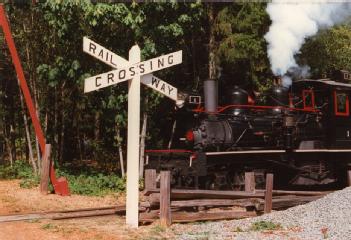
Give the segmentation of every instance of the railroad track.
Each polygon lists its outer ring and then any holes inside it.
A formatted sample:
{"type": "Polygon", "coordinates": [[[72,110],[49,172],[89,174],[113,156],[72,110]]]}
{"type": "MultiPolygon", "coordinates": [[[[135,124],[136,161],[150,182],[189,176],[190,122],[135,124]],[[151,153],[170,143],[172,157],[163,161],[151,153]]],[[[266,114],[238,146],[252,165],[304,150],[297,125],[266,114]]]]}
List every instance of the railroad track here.
{"type": "Polygon", "coordinates": [[[125,206],[121,205],[119,206],[110,206],[98,208],[75,209],[75,210],[52,211],[48,212],[41,212],[22,214],[4,215],[0,215],[0,223],[6,222],[21,221],[30,220],[49,219],[56,220],[74,218],[89,217],[102,216],[120,214],[125,214],[125,206]]]}
{"type": "MultiPolygon", "coordinates": [[[[223,191],[201,190],[177,189],[172,189],[171,194],[170,209],[172,217],[172,222],[189,222],[211,220],[221,220],[236,219],[252,217],[263,214],[265,201],[263,190],[257,190],[252,193],[248,193],[240,191],[223,191]]],[[[125,216],[126,205],[115,205],[96,208],[90,208],[69,210],[7,215],[0,215],[0,223],[19,221],[38,220],[43,219],[58,220],[78,218],[116,215],[125,216]]],[[[295,191],[289,191],[273,190],[272,207],[273,210],[280,210],[313,201],[322,197],[331,192],[295,191]]],[[[140,203],[139,209],[140,213],[140,222],[145,223],[154,221],[160,218],[160,193],[159,189],[154,189],[145,191],[146,201],[140,203]]]]}

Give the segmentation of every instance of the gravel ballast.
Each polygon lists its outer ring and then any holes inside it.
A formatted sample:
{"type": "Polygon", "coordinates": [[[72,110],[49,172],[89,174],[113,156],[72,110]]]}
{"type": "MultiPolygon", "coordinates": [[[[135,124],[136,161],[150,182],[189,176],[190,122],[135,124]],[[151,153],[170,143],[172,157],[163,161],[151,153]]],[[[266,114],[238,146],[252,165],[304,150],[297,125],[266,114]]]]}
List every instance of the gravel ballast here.
{"type": "Polygon", "coordinates": [[[307,204],[294,207],[283,211],[279,211],[253,218],[238,220],[212,222],[189,224],[174,224],[172,228],[177,236],[177,239],[245,239],[249,240],[256,239],[309,239],[313,240],[320,239],[351,240],[351,186],[342,190],[331,193],[322,198],[307,204]],[[263,220],[263,223],[273,223],[274,229],[270,231],[268,228],[257,231],[253,230],[253,224],[263,220]]]}

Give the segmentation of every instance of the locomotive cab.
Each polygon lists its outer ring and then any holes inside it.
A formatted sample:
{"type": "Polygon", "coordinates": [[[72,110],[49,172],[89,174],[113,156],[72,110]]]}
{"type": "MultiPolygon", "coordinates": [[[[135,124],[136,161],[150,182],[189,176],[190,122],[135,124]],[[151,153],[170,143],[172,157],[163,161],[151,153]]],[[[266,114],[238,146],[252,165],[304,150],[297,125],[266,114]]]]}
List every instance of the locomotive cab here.
{"type": "Polygon", "coordinates": [[[351,144],[351,120],[349,106],[349,102],[351,91],[351,84],[333,80],[331,79],[321,79],[315,80],[306,79],[302,80],[296,81],[293,87],[293,90],[297,95],[299,91],[302,96],[302,100],[299,104],[304,110],[314,110],[319,112],[320,117],[319,121],[325,136],[323,140],[324,146],[329,149],[337,149],[350,148],[351,144]]]}

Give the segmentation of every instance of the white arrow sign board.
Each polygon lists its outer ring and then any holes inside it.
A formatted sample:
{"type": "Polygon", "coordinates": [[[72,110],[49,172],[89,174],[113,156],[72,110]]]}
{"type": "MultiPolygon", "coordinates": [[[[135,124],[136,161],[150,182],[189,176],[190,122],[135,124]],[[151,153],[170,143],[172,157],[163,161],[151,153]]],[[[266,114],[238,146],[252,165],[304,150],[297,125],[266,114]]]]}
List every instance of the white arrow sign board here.
{"type": "Polygon", "coordinates": [[[173,100],[176,101],[178,100],[178,92],[177,88],[176,88],[162,80],[150,74],[143,76],[143,78],[141,80],[142,83],[155,90],[163,94],[173,100]]]}
{"type": "Polygon", "coordinates": [[[129,65],[129,62],[125,59],[119,56],[111,51],[107,49],[95,42],[84,36],[83,41],[83,51],[96,58],[110,66],[114,68],[118,68],[129,65]]]}
{"type": "MultiPolygon", "coordinates": [[[[95,42],[84,36],[83,41],[83,51],[105,63],[109,65],[114,68],[119,68],[126,67],[130,65],[128,61],[116,54],[95,42]]],[[[177,102],[178,100],[178,89],[175,87],[159,78],[156,77],[151,74],[147,74],[142,76],[141,81],[142,83],[166,96],[171,99],[177,102]]],[[[95,85],[99,85],[99,82],[95,83],[95,85]]],[[[101,79],[96,79],[98,81],[101,79]]]]}
{"type": "Polygon", "coordinates": [[[85,79],[84,92],[88,92],[100,89],[106,87],[111,86],[116,84],[130,79],[134,77],[143,75],[179,64],[182,62],[182,51],[178,51],[172,53],[155,58],[142,62],[137,63],[132,65],[108,72],[91,77],[85,79]]]}
{"type": "Polygon", "coordinates": [[[83,37],[83,51],[96,58],[109,65],[114,68],[119,68],[124,67],[129,65],[129,62],[125,59],[116,54],[102,46],[86,37],[83,37]]]}

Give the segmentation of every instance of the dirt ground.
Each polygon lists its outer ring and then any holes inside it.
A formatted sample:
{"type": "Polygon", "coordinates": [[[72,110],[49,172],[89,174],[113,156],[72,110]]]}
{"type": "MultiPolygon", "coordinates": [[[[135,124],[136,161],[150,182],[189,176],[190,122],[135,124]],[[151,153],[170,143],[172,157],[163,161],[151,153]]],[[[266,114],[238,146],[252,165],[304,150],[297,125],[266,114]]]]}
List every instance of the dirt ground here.
{"type": "MultiPolygon", "coordinates": [[[[157,222],[150,225],[138,227],[140,229],[131,229],[125,226],[125,218],[118,216],[103,216],[105,217],[84,218],[68,220],[41,220],[23,221],[4,223],[0,223],[0,240],[39,240],[43,239],[64,240],[100,240],[135,239],[167,239],[175,237],[170,229],[162,229],[157,222]]],[[[30,189],[26,189],[20,188],[18,180],[0,181],[0,215],[17,214],[47,211],[54,211],[74,209],[89,208],[109,206],[124,203],[124,196],[114,195],[103,197],[93,197],[74,195],[67,197],[63,197],[52,194],[45,196],[41,195],[38,188],[30,189]]]]}

